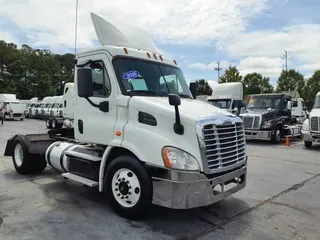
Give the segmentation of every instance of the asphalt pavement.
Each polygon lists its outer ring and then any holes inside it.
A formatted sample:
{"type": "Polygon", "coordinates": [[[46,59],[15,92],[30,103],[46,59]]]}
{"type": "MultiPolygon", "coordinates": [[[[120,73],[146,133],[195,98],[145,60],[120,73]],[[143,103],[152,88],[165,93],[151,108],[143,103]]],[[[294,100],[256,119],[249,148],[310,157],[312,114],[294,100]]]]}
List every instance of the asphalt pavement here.
{"type": "Polygon", "coordinates": [[[5,121],[4,125],[0,126],[0,239],[9,240],[44,239],[49,240],[54,239],[65,240],[74,239],[154,239],[202,239],[228,240],[241,239],[278,239],[320,239],[320,145],[316,146],[311,150],[305,149],[302,141],[296,141],[288,148],[284,144],[275,145],[265,142],[247,142],[248,166],[248,179],[246,188],[239,192],[209,207],[187,210],[172,210],[159,207],[154,207],[149,218],[142,221],[132,221],[119,217],[110,209],[104,195],[93,189],[71,181],[63,179],[61,175],[48,167],[42,174],[31,176],[22,176],[16,173],[10,158],[2,157],[7,139],[15,134],[40,133],[46,133],[45,122],[39,120],[25,119],[25,121],[5,121]]]}

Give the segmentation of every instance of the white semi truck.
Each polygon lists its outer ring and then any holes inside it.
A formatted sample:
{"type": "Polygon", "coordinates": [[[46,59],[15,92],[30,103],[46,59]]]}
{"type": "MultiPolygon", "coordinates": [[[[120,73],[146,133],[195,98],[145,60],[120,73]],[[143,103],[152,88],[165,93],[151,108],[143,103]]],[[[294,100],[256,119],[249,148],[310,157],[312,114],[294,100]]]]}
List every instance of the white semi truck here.
{"type": "Polygon", "coordinates": [[[19,119],[22,121],[24,120],[25,116],[26,108],[26,104],[22,103],[16,98],[16,94],[0,94],[0,110],[3,114],[4,119],[10,119],[14,120],[19,119]]]}
{"type": "Polygon", "coordinates": [[[96,188],[105,193],[113,210],[123,217],[136,219],[149,213],[148,208],[153,204],[176,209],[186,209],[209,205],[223,199],[246,187],[247,159],[243,125],[240,118],[221,109],[195,99],[195,83],[188,85],[175,60],[171,60],[159,54],[150,37],[145,31],[131,27],[125,28],[124,24],[115,26],[93,13],[91,15],[99,39],[103,46],[76,54],[74,84],[74,97],[68,102],[64,102],[64,107],[73,106],[73,111],[63,111],[75,120],[73,126],[49,130],[47,134],[16,135],[7,141],[5,156],[12,156],[14,167],[19,174],[39,173],[45,169],[47,165],[62,173],[62,177],[96,188]],[[172,74],[176,80],[170,82],[172,74]]]}
{"type": "Polygon", "coordinates": [[[217,85],[213,88],[212,95],[207,97],[207,101],[213,105],[222,109],[224,109],[231,113],[235,114],[239,111],[238,110],[237,106],[241,105],[241,107],[245,107],[245,103],[243,99],[243,86],[242,82],[231,82],[227,83],[221,83],[217,85]]]}
{"type": "Polygon", "coordinates": [[[52,114],[46,120],[46,127],[49,129],[53,129],[60,128],[63,126],[69,127],[73,127],[74,113],[74,107],[73,103],[74,97],[74,83],[66,83],[64,87],[64,95],[58,97],[57,102],[52,111],[52,114]]]}
{"type": "Polygon", "coordinates": [[[314,141],[320,143],[320,93],[319,91],[316,95],[314,105],[312,109],[309,114],[308,118],[303,122],[302,129],[302,135],[304,142],[306,148],[311,148],[314,141]]]}

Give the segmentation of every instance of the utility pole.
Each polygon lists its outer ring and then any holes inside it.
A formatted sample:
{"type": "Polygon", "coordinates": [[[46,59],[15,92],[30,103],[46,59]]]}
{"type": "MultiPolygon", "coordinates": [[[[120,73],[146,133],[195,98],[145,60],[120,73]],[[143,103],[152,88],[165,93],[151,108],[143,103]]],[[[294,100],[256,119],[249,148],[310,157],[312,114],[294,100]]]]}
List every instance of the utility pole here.
{"type": "Polygon", "coordinates": [[[288,68],[287,61],[288,57],[287,52],[288,51],[284,50],[285,53],[283,57],[284,57],[285,61],[285,65],[286,73],[288,73],[288,68]]]}
{"type": "Polygon", "coordinates": [[[215,69],[214,67],[214,70],[218,71],[218,83],[220,83],[220,70],[222,70],[222,68],[220,68],[220,61],[218,61],[217,64],[218,65],[215,69]]]}
{"type": "MultiPolygon", "coordinates": [[[[284,67],[285,65],[286,76],[285,74],[286,78],[285,76],[286,80],[288,80],[288,68],[287,61],[288,57],[287,52],[288,51],[284,50],[285,53],[283,57],[284,57],[285,61],[284,67]]],[[[290,88],[289,90],[291,90],[290,88]]]]}

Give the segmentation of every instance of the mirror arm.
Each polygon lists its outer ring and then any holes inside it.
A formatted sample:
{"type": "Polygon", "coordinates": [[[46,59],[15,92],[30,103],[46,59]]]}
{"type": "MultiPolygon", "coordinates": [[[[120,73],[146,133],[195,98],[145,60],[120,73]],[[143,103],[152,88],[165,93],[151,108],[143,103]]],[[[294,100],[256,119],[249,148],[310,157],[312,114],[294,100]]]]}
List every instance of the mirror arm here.
{"type": "Polygon", "coordinates": [[[174,106],[175,108],[175,122],[173,128],[174,126],[174,132],[180,135],[183,135],[184,133],[184,128],[182,124],[181,124],[179,111],[178,106],[174,106]]]}
{"type": "Polygon", "coordinates": [[[86,97],[85,99],[94,107],[97,108],[99,108],[99,104],[96,104],[90,100],[90,99],[86,97]]]}

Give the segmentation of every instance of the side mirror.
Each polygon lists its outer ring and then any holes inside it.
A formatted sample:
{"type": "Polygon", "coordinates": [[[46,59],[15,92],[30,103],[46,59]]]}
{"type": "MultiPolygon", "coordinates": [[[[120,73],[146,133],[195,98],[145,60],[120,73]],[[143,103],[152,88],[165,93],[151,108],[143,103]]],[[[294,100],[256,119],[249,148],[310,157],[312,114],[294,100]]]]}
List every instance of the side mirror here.
{"type": "Polygon", "coordinates": [[[109,110],[109,102],[107,101],[103,101],[99,103],[99,107],[98,107],[100,111],[104,112],[108,112],[109,110]]]}
{"type": "Polygon", "coordinates": [[[233,106],[234,108],[237,107],[239,109],[246,107],[246,104],[244,100],[234,100],[233,106]]]}
{"type": "Polygon", "coordinates": [[[92,96],[93,96],[93,92],[92,75],[92,69],[90,68],[78,68],[77,71],[77,82],[78,96],[84,98],[88,98],[92,96]]]}
{"type": "Polygon", "coordinates": [[[288,101],[287,104],[287,109],[290,110],[292,109],[292,101],[288,101]]]}
{"type": "Polygon", "coordinates": [[[181,100],[179,95],[175,94],[169,94],[169,104],[173,106],[174,106],[175,110],[175,122],[173,126],[173,129],[175,133],[179,135],[183,135],[184,133],[184,128],[182,124],[181,123],[180,119],[180,115],[178,106],[181,104],[181,100]]]}
{"type": "Polygon", "coordinates": [[[195,82],[191,82],[189,85],[189,88],[192,95],[195,100],[196,98],[196,92],[197,84],[195,82]]]}
{"type": "Polygon", "coordinates": [[[309,109],[307,107],[303,107],[302,109],[303,111],[307,111],[309,109]]]}
{"type": "Polygon", "coordinates": [[[181,100],[179,95],[175,94],[169,94],[169,104],[173,106],[179,106],[181,104],[181,100]]]}

